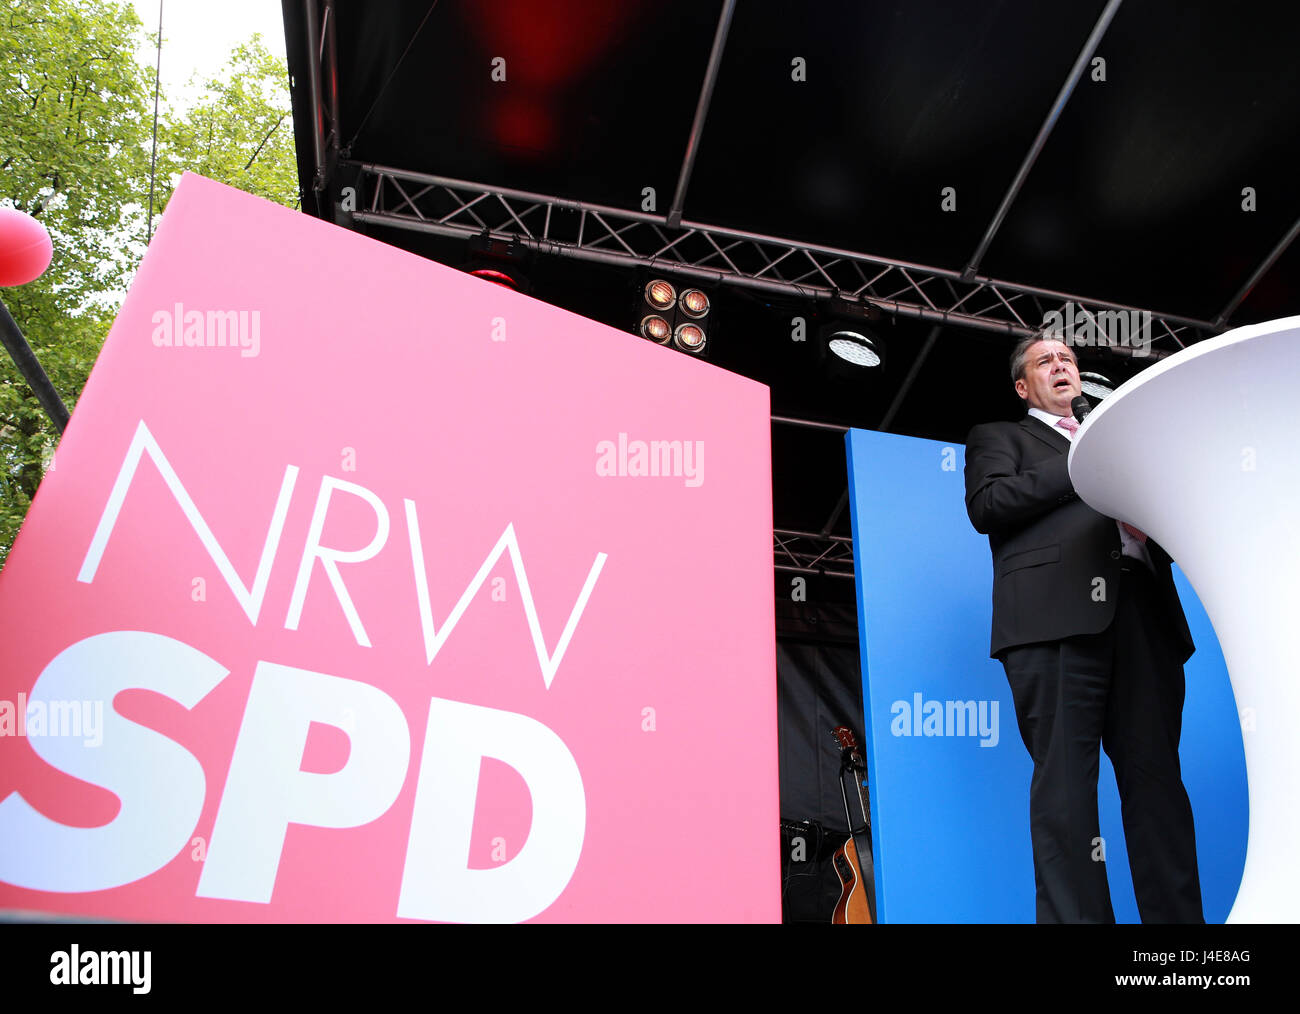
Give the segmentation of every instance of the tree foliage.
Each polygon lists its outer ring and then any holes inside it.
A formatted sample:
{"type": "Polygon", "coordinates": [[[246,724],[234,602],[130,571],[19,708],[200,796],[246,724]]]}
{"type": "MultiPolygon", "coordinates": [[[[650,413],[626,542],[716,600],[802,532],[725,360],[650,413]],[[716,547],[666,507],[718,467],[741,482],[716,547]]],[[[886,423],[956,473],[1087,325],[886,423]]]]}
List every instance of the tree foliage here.
{"type": "Polygon", "coordinates": [[[183,171],[192,171],[292,208],[298,201],[298,184],[285,63],[270,55],[257,36],[234,50],[223,73],[203,83],[202,98],[181,116],[171,116],[160,127],[160,170],[170,175],[168,195],[183,171]]]}
{"type": "MultiPolygon", "coordinates": [[[[51,233],[55,254],[48,272],[28,285],[0,290],[1,296],[69,408],[75,405],[146,245],[153,127],[153,72],[135,58],[145,30],[126,0],[0,0],[0,201],[37,217],[51,233]]],[[[298,196],[286,68],[255,36],[234,51],[222,73],[199,85],[197,98],[183,106],[163,103],[159,113],[154,226],[183,170],[193,171],[291,207],[298,196]]],[[[56,445],[58,434],[10,359],[0,353],[0,562],[2,566],[56,445]]]]}

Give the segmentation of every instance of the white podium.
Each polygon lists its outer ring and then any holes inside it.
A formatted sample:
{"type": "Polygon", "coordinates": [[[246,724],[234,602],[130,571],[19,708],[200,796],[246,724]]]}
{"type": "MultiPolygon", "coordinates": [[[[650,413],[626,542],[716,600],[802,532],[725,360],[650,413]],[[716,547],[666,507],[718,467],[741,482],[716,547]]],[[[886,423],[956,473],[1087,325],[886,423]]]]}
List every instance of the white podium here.
{"type": "Polygon", "coordinates": [[[1171,554],[1197,592],[1218,635],[1241,717],[1249,795],[1248,843],[1242,882],[1228,922],[1300,922],[1300,651],[1295,640],[1300,627],[1300,355],[1300,316],[1237,329],[1178,352],[1121,386],[1086,418],[1069,451],[1068,468],[1078,495],[1098,512],[1130,523],[1149,534],[1171,554]]]}

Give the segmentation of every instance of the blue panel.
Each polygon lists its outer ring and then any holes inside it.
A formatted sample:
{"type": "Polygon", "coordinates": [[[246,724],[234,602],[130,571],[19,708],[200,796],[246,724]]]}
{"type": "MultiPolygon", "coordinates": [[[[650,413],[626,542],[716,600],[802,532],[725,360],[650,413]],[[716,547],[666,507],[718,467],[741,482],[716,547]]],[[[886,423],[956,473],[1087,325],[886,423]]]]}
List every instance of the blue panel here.
{"type": "MultiPolygon", "coordinates": [[[[853,429],[847,437],[862,663],[878,914],[880,922],[1032,922],[1035,909],[1028,808],[1031,762],[1019,734],[1010,693],[1001,664],[988,657],[993,569],[988,540],[973,530],[964,507],[964,446],[853,429]]],[[[1235,897],[1244,864],[1247,824],[1246,782],[1242,734],[1219,645],[1201,604],[1177,568],[1175,577],[1197,650],[1186,666],[1187,687],[1181,755],[1184,777],[1194,809],[1206,921],[1223,922],[1235,897]]],[[[1115,914],[1119,922],[1138,922],[1112,770],[1102,753],[1099,795],[1102,832],[1115,914]]]]}

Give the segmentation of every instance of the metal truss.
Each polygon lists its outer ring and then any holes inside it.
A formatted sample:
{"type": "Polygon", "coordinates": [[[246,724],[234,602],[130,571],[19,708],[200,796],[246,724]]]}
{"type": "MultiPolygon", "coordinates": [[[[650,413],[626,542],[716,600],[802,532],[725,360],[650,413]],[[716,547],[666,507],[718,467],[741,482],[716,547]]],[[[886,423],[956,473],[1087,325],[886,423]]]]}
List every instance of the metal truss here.
{"type": "MultiPolygon", "coordinates": [[[[673,227],[666,216],[622,209],[371,164],[345,163],[357,172],[358,190],[353,220],[456,238],[486,233],[543,253],[635,268],[641,267],[808,300],[838,300],[895,315],[1021,336],[1039,333],[1046,315],[1053,310],[1080,320],[1090,315],[1101,320],[1149,321],[1151,341],[1181,348],[1223,330],[1209,322],[973,275],[967,281],[962,272],[689,221],[673,227]]],[[[1131,353],[1131,348],[1115,347],[1116,354],[1131,353]]]]}
{"type": "Polygon", "coordinates": [[[849,537],[788,530],[776,529],[774,533],[775,570],[780,571],[817,574],[853,578],[855,573],[852,541],[849,537]]]}
{"type": "Polygon", "coordinates": [[[340,147],[339,114],[339,97],[337,73],[335,0],[304,0],[304,22],[307,36],[306,45],[308,60],[308,94],[312,124],[313,175],[312,188],[318,194],[324,191],[328,182],[331,164],[336,161],[340,147]]]}
{"type": "MultiPolygon", "coordinates": [[[[1092,321],[1097,335],[1113,336],[1118,314],[1142,328],[1143,352],[1158,358],[1225,330],[1232,314],[1300,233],[1298,220],[1212,322],[990,278],[977,271],[1123,0],[1108,0],[976,250],[960,271],[683,220],[686,195],[735,10],[735,0],[724,0],[671,205],[666,215],[634,211],[349,160],[352,145],[340,143],[334,0],[300,0],[304,7],[314,170],[313,189],[321,199],[337,196],[343,179],[357,184],[352,220],[455,238],[487,234],[542,253],[631,268],[645,268],[785,296],[797,302],[831,301],[839,311],[858,306],[933,323],[925,345],[879,427],[885,430],[944,324],[1022,337],[1038,333],[1053,310],[1077,323],[1092,321]],[[1165,347],[1144,347],[1146,338],[1165,347]]],[[[829,534],[847,502],[847,489],[821,533],[777,529],[773,534],[776,570],[854,577],[852,539],[829,534]]],[[[773,421],[842,430],[840,426],[774,417],[773,421]]],[[[428,18],[427,13],[397,62],[402,63],[428,18]]],[[[1117,355],[1134,355],[1132,345],[1106,346],[1117,355]]],[[[380,99],[378,94],[357,129],[357,135],[380,99]]]]}

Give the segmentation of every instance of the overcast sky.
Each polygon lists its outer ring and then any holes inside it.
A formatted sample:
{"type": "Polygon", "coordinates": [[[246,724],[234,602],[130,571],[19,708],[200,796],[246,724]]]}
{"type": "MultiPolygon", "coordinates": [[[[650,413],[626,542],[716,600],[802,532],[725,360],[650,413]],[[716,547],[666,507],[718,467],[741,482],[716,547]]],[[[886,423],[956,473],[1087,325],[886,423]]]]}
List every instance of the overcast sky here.
{"type": "MultiPolygon", "coordinates": [[[[280,0],[162,0],[163,44],[161,58],[161,80],[164,91],[174,102],[181,99],[184,85],[196,71],[202,78],[213,75],[226,62],[231,50],[259,31],[268,50],[282,58],[286,55],[280,0]]],[[[159,0],[131,0],[146,33],[156,32],[159,21],[159,0]]],[[[153,71],[158,53],[152,44],[145,44],[139,50],[139,59],[153,71]]]]}

